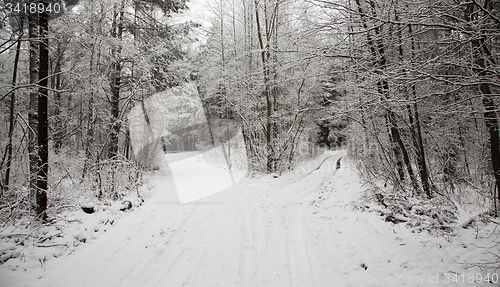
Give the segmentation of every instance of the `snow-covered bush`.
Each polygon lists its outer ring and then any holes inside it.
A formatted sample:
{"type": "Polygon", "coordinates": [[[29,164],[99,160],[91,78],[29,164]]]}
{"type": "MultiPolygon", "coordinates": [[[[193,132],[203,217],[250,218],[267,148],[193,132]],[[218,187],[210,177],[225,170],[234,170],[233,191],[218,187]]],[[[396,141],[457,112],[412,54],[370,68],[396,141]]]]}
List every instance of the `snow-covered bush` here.
{"type": "Polygon", "coordinates": [[[144,201],[142,182],[143,170],[130,161],[105,161],[91,165],[87,163],[87,170],[82,178],[86,158],[80,154],[73,154],[66,150],[51,156],[48,201],[48,214],[49,222],[44,223],[37,221],[31,213],[31,197],[25,187],[10,191],[5,202],[0,208],[0,265],[13,258],[20,258],[25,261],[38,261],[42,265],[48,259],[73,252],[74,248],[79,245],[95,238],[100,234],[106,231],[127,211],[141,205],[144,201]],[[82,210],[82,206],[92,206],[92,214],[87,214],[82,210]]]}

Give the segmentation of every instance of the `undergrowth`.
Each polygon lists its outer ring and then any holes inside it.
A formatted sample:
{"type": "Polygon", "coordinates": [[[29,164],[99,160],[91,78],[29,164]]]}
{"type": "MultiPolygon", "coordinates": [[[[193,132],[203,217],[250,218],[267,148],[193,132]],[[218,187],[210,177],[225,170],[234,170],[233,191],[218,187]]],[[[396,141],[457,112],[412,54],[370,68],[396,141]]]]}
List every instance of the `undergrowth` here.
{"type": "MultiPolygon", "coordinates": [[[[16,178],[16,182],[21,184],[12,185],[10,189],[4,192],[0,205],[0,241],[3,245],[0,249],[0,265],[13,258],[23,258],[27,255],[22,251],[29,246],[44,248],[51,247],[58,247],[62,250],[70,249],[96,236],[99,230],[104,230],[120,217],[123,212],[142,204],[144,201],[141,187],[143,183],[142,179],[146,170],[133,162],[124,159],[95,162],[86,161],[83,154],[71,154],[68,150],[57,154],[51,154],[49,168],[49,184],[47,208],[48,222],[38,221],[33,210],[34,196],[28,189],[28,176],[25,177],[24,184],[20,179],[20,174],[16,178]],[[94,214],[85,214],[82,210],[82,206],[93,206],[94,214]],[[81,230],[75,233],[70,231],[76,229],[81,230]],[[88,222],[83,229],[83,221],[88,222]]],[[[56,258],[60,252],[53,253],[56,258]]]]}
{"type": "Polygon", "coordinates": [[[406,193],[397,189],[381,188],[371,184],[371,187],[364,190],[360,202],[351,205],[352,209],[376,213],[383,217],[386,221],[395,224],[403,224],[414,233],[424,232],[443,237],[448,241],[459,234],[462,229],[473,229],[476,238],[487,239],[488,244],[484,246],[477,246],[484,249],[486,253],[490,254],[495,260],[479,262],[459,262],[466,268],[477,267],[483,270],[492,270],[497,271],[500,267],[500,222],[492,209],[476,204],[474,210],[471,204],[460,204],[457,199],[449,196],[436,194],[431,199],[424,196],[410,196],[406,193]]]}

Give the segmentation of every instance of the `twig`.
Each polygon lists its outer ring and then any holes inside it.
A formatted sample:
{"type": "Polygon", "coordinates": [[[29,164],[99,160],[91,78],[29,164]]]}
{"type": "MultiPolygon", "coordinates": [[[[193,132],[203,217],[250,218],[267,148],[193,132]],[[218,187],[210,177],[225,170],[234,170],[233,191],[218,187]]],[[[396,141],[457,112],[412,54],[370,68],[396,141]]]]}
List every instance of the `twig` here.
{"type": "Polygon", "coordinates": [[[498,225],[500,225],[500,222],[490,218],[490,220],[489,218],[490,222],[492,222],[498,225]]]}
{"type": "Polygon", "coordinates": [[[50,247],[63,246],[67,247],[67,244],[63,243],[55,243],[57,244],[41,245],[38,244],[35,246],[40,247],[48,247],[46,248],[50,247]]]}
{"type": "Polygon", "coordinates": [[[465,220],[464,220],[461,222],[456,224],[454,227],[456,229],[462,228],[466,226],[471,222],[477,218],[489,212],[491,210],[487,209],[483,209],[485,210],[481,210],[471,215],[465,220]]]}
{"type": "Polygon", "coordinates": [[[20,236],[25,236],[29,234],[23,233],[15,233],[13,234],[8,234],[0,236],[0,239],[11,237],[20,236]]]}

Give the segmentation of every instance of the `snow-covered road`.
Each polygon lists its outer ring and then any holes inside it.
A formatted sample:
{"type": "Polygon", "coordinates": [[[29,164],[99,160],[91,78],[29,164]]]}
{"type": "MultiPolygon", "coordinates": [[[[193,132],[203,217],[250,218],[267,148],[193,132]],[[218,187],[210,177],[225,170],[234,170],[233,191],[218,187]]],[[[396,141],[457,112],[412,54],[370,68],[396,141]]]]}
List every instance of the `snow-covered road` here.
{"type": "Polygon", "coordinates": [[[157,195],[135,213],[120,222],[112,231],[98,239],[76,256],[47,262],[46,266],[48,281],[42,286],[280,286],[284,285],[303,286],[313,285],[313,273],[301,222],[300,205],[304,197],[324,184],[334,174],[317,172],[308,176],[298,175],[279,178],[244,179],[228,189],[199,201],[187,204],[179,204],[171,176],[165,169],[165,177],[157,179],[157,195]],[[66,263],[56,261],[71,261],[66,263]]]}
{"type": "MultiPolygon", "coordinates": [[[[156,195],[142,207],[120,222],[109,232],[70,256],[48,261],[45,265],[45,273],[37,286],[169,286],[381,286],[455,286],[443,281],[447,272],[467,272],[452,260],[464,259],[456,254],[457,246],[450,243],[446,246],[440,240],[424,234],[412,234],[405,228],[386,223],[374,213],[359,212],[350,208],[350,204],[358,199],[359,184],[353,176],[353,172],[343,167],[337,171],[331,168],[324,168],[312,173],[289,173],[277,178],[267,175],[258,175],[254,178],[245,178],[230,188],[196,202],[180,205],[169,170],[163,170],[164,176],[156,178],[156,195]],[[440,283],[432,284],[432,276],[438,276],[440,283]]],[[[328,167],[334,167],[340,153],[327,160],[328,167]]]]}

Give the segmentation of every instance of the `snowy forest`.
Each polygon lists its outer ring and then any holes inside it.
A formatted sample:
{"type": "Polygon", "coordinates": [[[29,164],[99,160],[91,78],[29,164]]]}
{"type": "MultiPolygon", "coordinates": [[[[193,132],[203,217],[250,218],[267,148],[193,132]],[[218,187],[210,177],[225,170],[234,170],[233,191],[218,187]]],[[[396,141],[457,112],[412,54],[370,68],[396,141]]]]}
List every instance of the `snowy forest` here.
{"type": "MultiPolygon", "coordinates": [[[[331,272],[321,269],[334,264],[326,259],[316,264],[313,257],[334,252],[332,235],[325,230],[335,225],[335,209],[346,218],[344,234],[350,234],[348,221],[352,216],[366,220],[366,228],[350,235],[353,241],[365,246],[359,237],[372,237],[366,230],[388,230],[388,236],[407,239],[433,256],[424,242],[434,242],[450,259],[445,267],[428,267],[439,276],[440,286],[496,285],[500,266],[500,133],[499,129],[500,53],[500,1],[494,0],[142,0],[4,0],[0,2],[0,275],[39,269],[36,277],[42,279],[47,259],[77,252],[75,247],[98,237],[89,233],[110,233],[114,221],[123,221],[148,208],[155,186],[167,168],[163,154],[195,151],[208,142],[200,143],[199,121],[175,133],[162,132],[156,125],[188,125],[182,111],[200,114],[191,95],[199,97],[205,119],[230,120],[240,125],[249,172],[232,188],[242,194],[231,210],[231,214],[244,214],[239,224],[244,236],[281,243],[266,231],[282,220],[287,267],[310,271],[277,277],[248,263],[269,262],[268,248],[253,247],[255,254],[244,248],[237,282],[196,271],[196,276],[171,263],[181,274],[166,283],[165,278],[143,286],[214,286],[213,282],[223,282],[221,286],[405,286],[430,286],[434,277],[425,275],[422,282],[380,282],[352,281],[331,285],[331,272]],[[73,232],[75,224],[88,224],[93,225],[83,233],[73,232]],[[304,239],[305,253],[289,247],[304,239]],[[25,249],[32,246],[43,250],[29,257],[25,249]],[[318,211],[299,211],[298,202],[318,211]],[[254,184],[259,195],[246,195],[254,184]],[[464,251],[469,257],[452,257],[464,251]],[[465,269],[452,272],[455,265],[465,269]],[[140,129],[134,118],[141,118],[140,129]],[[32,257],[36,264],[27,265],[32,257]]],[[[189,219],[220,213],[224,221],[222,207],[200,206],[166,205],[161,208],[191,212],[189,217],[156,211],[189,232],[198,228],[189,219]]],[[[351,266],[359,273],[380,272],[363,256],[351,266]]],[[[398,274],[416,275],[402,263],[388,268],[398,274]]],[[[407,255],[413,267],[419,269],[427,257],[407,255]]],[[[211,252],[193,247],[199,262],[211,252]]],[[[181,242],[181,234],[174,233],[168,243],[181,242]]],[[[139,281],[122,282],[112,286],[132,286],[139,281]]],[[[221,143],[226,163],[232,154],[229,143],[229,156],[221,143]]],[[[380,248],[393,255],[392,246],[380,248]]],[[[15,278],[8,284],[25,284],[15,278]]]]}

